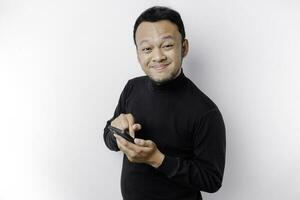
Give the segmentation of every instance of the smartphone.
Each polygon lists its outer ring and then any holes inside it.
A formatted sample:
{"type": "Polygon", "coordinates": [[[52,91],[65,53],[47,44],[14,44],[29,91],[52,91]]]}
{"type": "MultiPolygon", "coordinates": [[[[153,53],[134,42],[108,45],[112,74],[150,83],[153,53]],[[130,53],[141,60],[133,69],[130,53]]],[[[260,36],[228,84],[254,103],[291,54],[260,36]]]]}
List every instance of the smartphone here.
{"type": "Polygon", "coordinates": [[[132,143],[134,143],[134,138],[130,136],[129,132],[124,130],[119,129],[110,125],[108,127],[109,130],[118,135],[122,137],[128,141],[132,143]]]}

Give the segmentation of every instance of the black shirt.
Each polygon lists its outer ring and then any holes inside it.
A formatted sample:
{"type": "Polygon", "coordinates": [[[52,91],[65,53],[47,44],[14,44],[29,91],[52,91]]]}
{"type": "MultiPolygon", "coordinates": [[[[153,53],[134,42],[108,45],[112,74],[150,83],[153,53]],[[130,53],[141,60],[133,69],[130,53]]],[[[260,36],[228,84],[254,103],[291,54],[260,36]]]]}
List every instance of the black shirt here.
{"type": "Polygon", "coordinates": [[[142,124],[142,129],[135,134],[137,138],[148,139],[153,141],[161,152],[166,156],[162,163],[157,169],[147,164],[130,162],[124,154],[121,178],[121,190],[124,200],[198,200],[202,199],[200,191],[211,192],[217,191],[221,186],[223,176],[225,161],[225,147],[226,143],[225,132],[225,128],[222,116],[217,106],[186,77],[181,69],[180,75],[174,79],[163,85],[158,85],[147,76],[142,76],[129,80],[122,92],[113,117],[107,123],[104,129],[104,140],[106,145],[110,150],[119,151],[114,137],[107,127],[113,119],[117,117],[122,113],[131,113],[134,117],[136,123],[142,124]]]}

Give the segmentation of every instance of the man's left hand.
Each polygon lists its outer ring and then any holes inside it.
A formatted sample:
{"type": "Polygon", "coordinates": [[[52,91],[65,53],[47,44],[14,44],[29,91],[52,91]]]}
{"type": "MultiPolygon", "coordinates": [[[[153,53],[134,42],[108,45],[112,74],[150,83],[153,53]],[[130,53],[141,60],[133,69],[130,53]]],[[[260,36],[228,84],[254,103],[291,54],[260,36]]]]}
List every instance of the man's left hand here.
{"type": "Polygon", "coordinates": [[[156,145],[153,141],[149,140],[137,139],[136,137],[134,140],[134,144],[115,134],[114,135],[117,141],[117,144],[120,150],[125,153],[125,154],[130,162],[139,163],[145,163],[157,168],[160,166],[165,156],[158,149],[156,145]]]}

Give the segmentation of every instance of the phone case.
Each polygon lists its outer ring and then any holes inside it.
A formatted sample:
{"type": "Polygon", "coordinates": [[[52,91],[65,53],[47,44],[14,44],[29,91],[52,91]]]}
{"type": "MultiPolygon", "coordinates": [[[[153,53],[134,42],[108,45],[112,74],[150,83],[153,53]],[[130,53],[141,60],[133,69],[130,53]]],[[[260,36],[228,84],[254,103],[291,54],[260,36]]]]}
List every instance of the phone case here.
{"type": "Polygon", "coordinates": [[[129,132],[124,130],[119,129],[110,125],[108,127],[109,130],[118,135],[122,137],[128,141],[132,143],[134,143],[134,138],[130,136],[129,132]]]}

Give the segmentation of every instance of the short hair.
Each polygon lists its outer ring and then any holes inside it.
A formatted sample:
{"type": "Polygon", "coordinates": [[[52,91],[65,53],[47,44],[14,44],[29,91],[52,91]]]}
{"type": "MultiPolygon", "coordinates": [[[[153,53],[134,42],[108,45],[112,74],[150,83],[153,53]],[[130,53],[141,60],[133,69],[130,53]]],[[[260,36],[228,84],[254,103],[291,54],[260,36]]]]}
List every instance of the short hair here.
{"type": "Polygon", "coordinates": [[[176,25],[182,37],[182,42],[184,41],[185,37],[185,31],[183,22],[179,13],[176,11],[170,8],[161,6],[154,6],[147,9],[143,12],[140,15],[136,20],[134,25],[133,36],[134,42],[136,46],[136,42],[135,38],[137,29],[140,24],[145,21],[148,22],[156,22],[162,20],[168,20],[176,25]]]}

